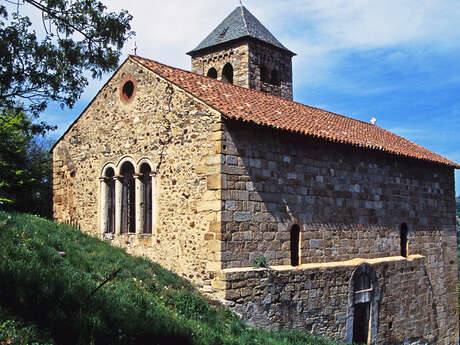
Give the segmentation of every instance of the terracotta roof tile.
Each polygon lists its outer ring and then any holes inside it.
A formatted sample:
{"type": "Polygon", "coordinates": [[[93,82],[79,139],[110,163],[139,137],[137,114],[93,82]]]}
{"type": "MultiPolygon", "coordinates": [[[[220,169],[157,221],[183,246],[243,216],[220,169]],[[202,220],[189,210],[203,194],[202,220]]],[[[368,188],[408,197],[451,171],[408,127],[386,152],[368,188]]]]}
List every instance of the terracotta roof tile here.
{"type": "Polygon", "coordinates": [[[375,125],[309,106],[257,91],[244,88],[176,68],[161,64],[152,60],[135,56],[129,57],[198,98],[224,115],[229,118],[271,127],[315,137],[335,142],[351,144],[357,146],[386,152],[391,154],[409,157],[438,163],[459,169],[460,165],[375,125]]]}

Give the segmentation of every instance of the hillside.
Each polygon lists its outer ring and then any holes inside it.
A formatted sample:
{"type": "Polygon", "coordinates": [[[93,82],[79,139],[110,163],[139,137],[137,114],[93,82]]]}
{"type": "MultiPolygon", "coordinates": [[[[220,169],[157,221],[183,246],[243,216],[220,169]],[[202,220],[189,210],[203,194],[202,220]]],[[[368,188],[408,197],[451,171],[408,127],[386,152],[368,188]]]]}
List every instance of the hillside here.
{"type": "Polygon", "coordinates": [[[278,345],[299,344],[332,345],[336,343],[304,333],[291,331],[269,332],[250,327],[224,308],[208,301],[186,281],[157,265],[142,258],[129,256],[122,250],[97,239],[85,235],[68,225],[59,225],[32,215],[19,215],[0,212],[0,313],[0,344],[111,344],[191,344],[263,344],[278,345]]]}
{"type": "Polygon", "coordinates": [[[460,216],[460,197],[456,198],[456,210],[457,216],[460,216]]]}

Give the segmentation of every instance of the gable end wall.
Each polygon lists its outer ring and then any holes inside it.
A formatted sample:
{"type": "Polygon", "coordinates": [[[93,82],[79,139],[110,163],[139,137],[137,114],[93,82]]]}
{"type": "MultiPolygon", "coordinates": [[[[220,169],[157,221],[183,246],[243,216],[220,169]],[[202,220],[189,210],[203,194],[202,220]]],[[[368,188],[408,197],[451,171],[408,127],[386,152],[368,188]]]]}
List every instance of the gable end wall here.
{"type": "Polygon", "coordinates": [[[216,188],[208,190],[208,186],[215,187],[218,183],[216,176],[220,176],[220,163],[215,156],[221,141],[220,114],[175,86],[130,59],[125,63],[100,92],[92,103],[59,141],[53,151],[53,190],[54,218],[58,221],[76,224],[82,231],[97,237],[103,237],[137,255],[145,256],[199,284],[210,284],[215,272],[220,268],[220,242],[217,238],[217,222],[220,216],[221,202],[216,188]],[[151,162],[155,174],[156,188],[156,221],[151,235],[139,234],[103,235],[100,229],[100,178],[104,167],[109,164],[119,169],[119,161],[127,158],[136,164],[142,160],[151,162]],[[131,103],[126,104],[120,100],[119,91],[122,80],[131,76],[137,83],[136,96],[131,103]]]}

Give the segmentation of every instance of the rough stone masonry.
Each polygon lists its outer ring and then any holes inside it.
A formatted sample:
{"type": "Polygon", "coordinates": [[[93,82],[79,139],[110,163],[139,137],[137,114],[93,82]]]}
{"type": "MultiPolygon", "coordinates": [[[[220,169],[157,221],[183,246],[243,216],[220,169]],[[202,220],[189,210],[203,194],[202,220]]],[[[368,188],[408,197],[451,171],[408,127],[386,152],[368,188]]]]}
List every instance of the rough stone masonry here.
{"type": "Polygon", "coordinates": [[[274,329],[294,327],[324,335],[334,339],[372,344],[458,344],[458,310],[454,170],[458,165],[374,126],[292,102],[292,53],[282,46],[246,9],[238,8],[191,54],[193,74],[133,55],[127,59],[53,148],[53,207],[55,220],[76,224],[83,231],[124,248],[130,253],[148,258],[185,277],[253,324],[274,329]],[[261,70],[277,70],[280,81],[263,77],[261,70]],[[253,264],[260,256],[267,259],[269,268],[254,268],[253,264]],[[296,131],[289,129],[292,123],[304,124],[296,131]],[[217,76],[204,77],[212,67],[217,76]],[[361,137],[363,131],[370,134],[364,142],[361,137]],[[332,131],[339,140],[326,137],[332,131]]]}

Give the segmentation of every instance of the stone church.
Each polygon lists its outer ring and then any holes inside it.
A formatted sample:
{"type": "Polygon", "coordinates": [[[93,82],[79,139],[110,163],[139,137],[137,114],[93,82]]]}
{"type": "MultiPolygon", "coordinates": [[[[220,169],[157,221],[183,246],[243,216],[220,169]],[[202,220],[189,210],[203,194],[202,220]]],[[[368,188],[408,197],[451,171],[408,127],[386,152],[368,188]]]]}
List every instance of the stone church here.
{"type": "Polygon", "coordinates": [[[298,103],[293,101],[292,60],[295,54],[278,41],[244,6],[237,8],[189,54],[191,58],[192,73],[134,55],[129,56],[53,148],[53,184],[54,216],[57,221],[74,223],[83,231],[122,247],[134,255],[145,256],[180,274],[231,308],[252,324],[272,328],[299,328],[342,341],[372,344],[458,344],[457,273],[454,186],[454,169],[460,168],[458,164],[372,124],[298,103]],[[269,268],[252,266],[267,261],[269,268]]]}

